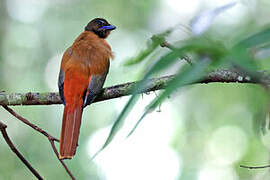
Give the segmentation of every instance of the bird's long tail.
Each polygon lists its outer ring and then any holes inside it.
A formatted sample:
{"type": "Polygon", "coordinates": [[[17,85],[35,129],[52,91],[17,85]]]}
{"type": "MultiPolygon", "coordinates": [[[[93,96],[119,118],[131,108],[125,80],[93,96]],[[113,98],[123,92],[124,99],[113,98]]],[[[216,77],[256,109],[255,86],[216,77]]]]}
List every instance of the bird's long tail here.
{"type": "Polygon", "coordinates": [[[77,146],[80,128],[83,106],[83,101],[81,100],[82,101],[78,100],[76,104],[66,104],[64,111],[62,122],[62,127],[60,141],[59,155],[59,159],[71,159],[75,154],[77,146]]]}

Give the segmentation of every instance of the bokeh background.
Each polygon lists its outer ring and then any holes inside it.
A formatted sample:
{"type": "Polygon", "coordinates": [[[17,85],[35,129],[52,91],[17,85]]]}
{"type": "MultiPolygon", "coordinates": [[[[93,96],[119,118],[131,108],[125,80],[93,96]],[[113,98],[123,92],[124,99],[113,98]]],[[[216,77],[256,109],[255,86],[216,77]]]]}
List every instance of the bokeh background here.
{"type": "MultiPolygon", "coordinates": [[[[263,88],[257,85],[245,84],[231,84],[215,83],[189,86],[179,91],[172,96],[156,111],[148,115],[130,138],[126,139],[126,135],[140,116],[147,104],[155,97],[155,93],[146,94],[142,97],[129,115],[124,126],[112,143],[91,162],[91,157],[104,142],[114,121],[127,101],[127,97],[96,103],[88,107],[84,111],[78,150],[76,156],[71,160],[66,162],[77,179],[136,180],[141,179],[172,180],[176,179],[183,180],[260,180],[269,179],[269,169],[251,170],[240,168],[240,164],[247,165],[262,165],[269,164],[270,137],[268,131],[262,136],[254,125],[268,98],[263,88]]],[[[8,92],[42,92],[57,91],[57,79],[62,53],[69,47],[91,19],[98,17],[104,17],[111,23],[117,26],[117,30],[112,32],[108,40],[115,54],[105,86],[109,86],[140,79],[148,64],[144,62],[133,66],[123,66],[124,62],[129,58],[137,55],[146,45],[153,34],[159,33],[177,24],[181,24],[167,40],[173,42],[191,37],[188,28],[192,19],[203,11],[215,8],[230,2],[230,0],[195,0],[191,1],[179,0],[103,0],[97,1],[85,0],[0,0],[0,90],[8,92]]],[[[237,5],[221,14],[216,18],[208,31],[207,36],[211,36],[229,45],[239,37],[254,32],[270,23],[270,0],[239,0],[237,5]]],[[[11,138],[22,153],[45,179],[70,179],[56,158],[47,139],[23,124],[0,108],[0,119],[8,126],[7,130],[11,138]]],[[[63,105],[51,105],[49,106],[27,106],[13,107],[17,112],[38,126],[43,128],[55,136],[59,138],[63,105]]],[[[0,140],[0,180],[35,179],[32,175],[12,152],[3,140],[0,140]]],[[[269,50],[257,54],[262,57],[260,62],[262,69],[269,70],[269,50]]],[[[161,54],[166,50],[160,48],[154,53],[161,54]]],[[[174,68],[164,74],[174,74],[174,68]]]]}

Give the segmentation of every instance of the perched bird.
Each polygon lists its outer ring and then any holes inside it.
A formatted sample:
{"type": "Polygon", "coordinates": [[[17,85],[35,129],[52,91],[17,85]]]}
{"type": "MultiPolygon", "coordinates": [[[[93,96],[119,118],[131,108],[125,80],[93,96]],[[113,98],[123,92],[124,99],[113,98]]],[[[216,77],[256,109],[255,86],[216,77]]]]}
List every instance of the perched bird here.
{"type": "Polygon", "coordinates": [[[84,31],[77,37],[72,46],[67,49],[63,55],[61,65],[58,82],[59,92],[62,101],[65,106],[63,115],[60,142],[59,155],[59,159],[71,159],[75,154],[77,146],[81,122],[82,113],[84,107],[92,103],[95,98],[101,91],[109,69],[110,60],[113,56],[111,48],[105,39],[116,27],[108,23],[105,19],[99,18],[95,18],[88,23],[84,31]]]}

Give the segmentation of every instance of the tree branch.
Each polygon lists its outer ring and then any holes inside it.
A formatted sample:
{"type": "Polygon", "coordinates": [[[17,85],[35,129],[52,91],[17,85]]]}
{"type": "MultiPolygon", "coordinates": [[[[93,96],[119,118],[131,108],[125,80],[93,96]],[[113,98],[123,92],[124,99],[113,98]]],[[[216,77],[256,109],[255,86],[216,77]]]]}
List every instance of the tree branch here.
{"type": "MultiPolygon", "coordinates": [[[[165,47],[171,50],[175,49],[176,48],[165,40],[160,44],[161,47],[165,47]]],[[[182,58],[183,59],[191,65],[192,65],[192,63],[191,59],[187,56],[186,55],[180,58],[182,58]]]]}
{"type": "MultiPolygon", "coordinates": [[[[11,114],[19,120],[23,122],[25,124],[29,126],[40,133],[47,137],[55,154],[62,165],[71,178],[73,180],[75,180],[75,178],[72,174],[71,172],[66,165],[63,160],[59,159],[58,154],[58,152],[55,146],[55,141],[58,142],[59,142],[59,140],[51,135],[47,132],[39,127],[33,124],[29,121],[18,114],[10,108],[8,106],[4,105],[3,106],[4,110],[5,109],[11,114]]],[[[3,133],[1,126],[1,123],[0,126],[2,133],[3,133]]],[[[16,154],[21,160],[20,155],[19,157],[17,153],[16,154]]]]}
{"type": "MultiPolygon", "coordinates": [[[[62,104],[61,100],[58,93],[53,92],[43,93],[35,93],[31,92],[27,93],[10,93],[0,92],[0,105],[13,105],[11,106],[20,105],[43,105],[62,104]]],[[[241,74],[241,73],[229,70],[221,70],[210,73],[207,77],[196,83],[211,83],[215,82],[248,83],[262,83],[261,81],[269,85],[269,79],[264,77],[263,80],[259,80],[260,78],[253,79],[248,76],[241,74]]],[[[97,102],[107,100],[124,96],[131,95],[132,93],[132,88],[139,82],[130,82],[122,84],[113,86],[103,89],[102,93],[96,98],[94,102],[97,102]]],[[[145,89],[140,93],[144,93],[157,90],[164,89],[167,85],[167,83],[175,76],[171,75],[172,76],[166,76],[149,80],[149,83],[145,89]]]]}
{"type": "MultiPolygon", "coordinates": [[[[25,94],[21,93],[14,93],[8,94],[0,91],[0,104],[5,109],[11,114],[18,119],[35,130],[47,137],[55,154],[62,165],[71,178],[71,179],[76,180],[64,162],[58,158],[58,152],[55,145],[55,141],[59,142],[59,140],[51,135],[47,132],[39,127],[33,124],[29,121],[18,114],[10,108],[9,109],[8,105],[43,105],[58,104],[62,104],[61,100],[58,93],[32,93],[30,92],[25,94]]],[[[252,77],[247,76],[235,71],[225,70],[221,70],[210,73],[207,77],[195,83],[229,82],[250,83],[256,83],[266,85],[270,84],[269,78],[262,73],[258,73],[260,77],[256,76],[252,77]]],[[[116,98],[123,96],[131,95],[133,88],[140,82],[131,82],[122,84],[110,87],[103,89],[102,93],[95,99],[95,102],[116,98]]],[[[148,92],[162,89],[166,88],[168,82],[174,78],[174,75],[151,79],[150,79],[146,87],[139,93],[144,93],[148,92]]],[[[7,143],[11,149],[21,160],[28,168],[38,179],[43,179],[32,167],[24,158],[14,146],[8,136],[6,132],[6,125],[0,122],[0,129],[7,143]]],[[[256,168],[254,167],[248,167],[251,168],[256,168]]]]}
{"type": "Polygon", "coordinates": [[[240,165],[241,168],[253,169],[257,169],[268,168],[270,167],[270,165],[260,166],[252,166],[240,165]]]}
{"type": "Polygon", "coordinates": [[[3,136],[3,137],[10,148],[17,156],[27,167],[37,179],[42,180],[44,179],[40,176],[40,175],[31,165],[23,156],[17,149],[12,142],[9,137],[6,131],[7,126],[3,123],[0,120],[0,130],[3,136]]]}
{"type": "Polygon", "coordinates": [[[50,137],[52,139],[58,142],[60,141],[56,138],[55,138],[45,131],[37,126],[33,124],[29,121],[18,114],[10,108],[8,106],[4,105],[3,104],[3,108],[6,110],[15,117],[21,121],[25,124],[29,126],[35,130],[39,132],[48,138],[50,137]]]}

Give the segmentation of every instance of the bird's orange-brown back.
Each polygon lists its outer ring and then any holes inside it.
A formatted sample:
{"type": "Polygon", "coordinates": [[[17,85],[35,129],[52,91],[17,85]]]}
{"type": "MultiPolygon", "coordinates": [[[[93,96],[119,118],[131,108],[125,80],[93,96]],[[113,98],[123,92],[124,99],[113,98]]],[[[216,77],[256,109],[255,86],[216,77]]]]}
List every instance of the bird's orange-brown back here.
{"type": "Polygon", "coordinates": [[[92,32],[86,31],[81,33],[78,37],[74,42],[72,46],[67,49],[63,56],[61,64],[61,69],[64,73],[64,85],[63,85],[65,101],[65,108],[63,118],[61,135],[60,142],[60,158],[71,158],[75,154],[79,133],[80,128],[83,105],[84,101],[83,96],[87,96],[88,87],[92,77],[96,75],[102,75],[108,72],[109,64],[109,60],[113,57],[112,52],[110,47],[104,39],[100,38],[92,32]]]}
{"type": "Polygon", "coordinates": [[[87,65],[90,70],[91,74],[98,74],[102,73],[103,69],[108,67],[109,60],[113,58],[113,54],[109,45],[105,40],[100,38],[95,34],[93,32],[85,31],[79,35],[76,39],[71,47],[67,49],[63,56],[61,65],[61,69],[65,68],[66,64],[71,61],[79,61],[85,65],[87,65]],[[95,62],[95,66],[90,66],[95,62]]]}
{"type": "Polygon", "coordinates": [[[65,72],[65,77],[64,92],[67,104],[70,96],[74,96],[77,93],[80,93],[86,89],[91,75],[97,75],[106,73],[108,69],[109,65],[109,61],[113,56],[111,49],[107,42],[103,39],[99,38],[97,35],[92,32],[84,31],[86,32],[81,33],[74,42],[72,46],[66,50],[62,59],[61,67],[65,72]],[[73,87],[76,87],[76,92],[75,91],[73,87]],[[77,91],[79,87],[80,91],[77,91]],[[87,81],[87,83],[84,82],[87,81]]]}

